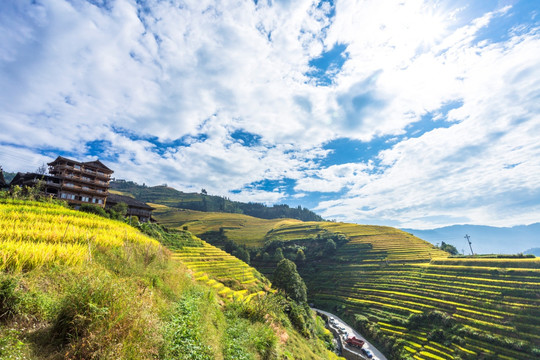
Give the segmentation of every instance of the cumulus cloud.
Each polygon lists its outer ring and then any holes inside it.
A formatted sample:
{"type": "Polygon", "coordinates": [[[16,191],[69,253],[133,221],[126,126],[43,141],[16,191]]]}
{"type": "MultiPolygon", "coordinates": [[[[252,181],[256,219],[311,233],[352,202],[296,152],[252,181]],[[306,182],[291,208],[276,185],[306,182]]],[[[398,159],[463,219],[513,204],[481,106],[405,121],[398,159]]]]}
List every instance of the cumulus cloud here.
{"type": "Polygon", "coordinates": [[[0,160],[7,170],[30,170],[60,153],[85,160],[99,156],[109,162],[116,176],[150,184],[166,183],[184,190],[206,190],[242,200],[271,202],[311,198],[319,193],[333,193],[341,197],[320,202],[318,209],[329,218],[423,227],[456,222],[508,224],[533,221],[539,210],[525,195],[538,199],[538,111],[540,43],[538,19],[514,21],[503,37],[478,39],[496,20],[512,16],[514,8],[456,8],[452,2],[404,1],[312,1],[273,2],[118,0],[102,3],[82,0],[12,1],[0,4],[0,136],[0,160]],[[331,152],[324,147],[332,140],[344,138],[370,141],[392,136],[385,150],[363,162],[353,159],[337,164],[319,165],[331,152]],[[323,74],[332,80],[322,86],[311,61],[331,52],[337,44],[344,48],[340,65],[323,74]],[[252,134],[259,140],[249,145],[232,138],[237,130],[252,134]],[[261,188],[252,184],[289,179],[291,187],[261,188]],[[410,135],[410,127],[426,125],[430,126],[410,135]],[[457,104],[448,112],[447,104],[457,104]]]}
{"type": "Polygon", "coordinates": [[[329,217],[347,218],[352,217],[369,221],[393,221],[415,227],[429,227],[448,224],[455,221],[481,224],[510,225],[535,222],[540,209],[537,182],[540,178],[539,146],[540,124],[537,97],[540,92],[540,72],[533,64],[539,60],[540,40],[538,29],[532,29],[528,34],[511,37],[507,42],[470,46],[460,45],[447,51],[443,58],[452,64],[461,63],[463,87],[457,92],[464,105],[448,113],[448,119],[458,123],[448,128],[434,130],[420,137],[402,141],[379,155],[384,172],[373,176],[367,185],[355,186],[347,195],[347,199],[323,202],[318,206],[329,217]],[[433,214],[445,215],[434,221],[433,214]]]}

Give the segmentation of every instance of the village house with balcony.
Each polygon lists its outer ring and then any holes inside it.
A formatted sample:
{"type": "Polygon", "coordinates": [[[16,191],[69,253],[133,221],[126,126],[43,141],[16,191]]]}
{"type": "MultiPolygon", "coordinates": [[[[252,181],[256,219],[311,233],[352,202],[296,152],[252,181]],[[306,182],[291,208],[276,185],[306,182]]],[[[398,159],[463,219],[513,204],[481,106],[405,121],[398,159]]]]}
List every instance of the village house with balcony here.
{"type": "Polygon", "coordinates": [[[65,200],[69,203],[75,205],[76,208],[82,204],[93,204],[104,208],[108,194],[110,178],[113,171],[98,160],[87,162],[80,162],[59,156],[52,162],[48,163],[49,169],[49,175],[33,173],[18,173],[11,182],[9,186],[35,186],[40,184],[42,192],[53,197],[65,200]]]}

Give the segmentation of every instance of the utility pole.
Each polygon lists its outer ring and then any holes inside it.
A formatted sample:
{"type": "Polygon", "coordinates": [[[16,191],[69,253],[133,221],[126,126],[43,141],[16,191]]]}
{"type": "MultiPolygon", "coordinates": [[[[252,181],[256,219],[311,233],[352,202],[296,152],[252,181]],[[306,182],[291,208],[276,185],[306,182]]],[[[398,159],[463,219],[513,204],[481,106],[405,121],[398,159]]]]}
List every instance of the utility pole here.
{"type": "Polygon", "coordinates": [[[467,234],[463,237],[466,238],[470,247],[471,253],[471,255],[475,255],[474,254],[472,247],[472,244],[470,240],[470,236],[467,234]]]}

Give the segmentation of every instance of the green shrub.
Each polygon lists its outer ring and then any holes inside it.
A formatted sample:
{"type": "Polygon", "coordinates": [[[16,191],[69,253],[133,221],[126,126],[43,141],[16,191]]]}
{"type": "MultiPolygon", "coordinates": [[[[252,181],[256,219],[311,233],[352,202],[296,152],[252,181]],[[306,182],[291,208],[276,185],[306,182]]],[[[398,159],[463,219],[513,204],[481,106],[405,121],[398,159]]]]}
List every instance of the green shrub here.
{"type": "Polygon", "coordinates": [[[83,212],[95,214],[106,218],[109,218],[109,214],[103,208],[96,205],[90,204],[82,204],[79,209],[79,210],[83,212]]]}
{"type": "Polygon", "coordinates": [[[16,330],[8,329],[0,330],[0,360],[24,360],[29,358],[28,353],[29,352],[28,345],[20,340],[20,333],[16,330]]]}
{"type": "Polygon", "coordinates": [[[16,315],[17,315],[19,306],[21,302],[20,294],[18,294],[17,289],[18,283],[16,279],[12,277],[8,276],[2,276],[0,279],[0,323],[10,319],[16,315]]]}

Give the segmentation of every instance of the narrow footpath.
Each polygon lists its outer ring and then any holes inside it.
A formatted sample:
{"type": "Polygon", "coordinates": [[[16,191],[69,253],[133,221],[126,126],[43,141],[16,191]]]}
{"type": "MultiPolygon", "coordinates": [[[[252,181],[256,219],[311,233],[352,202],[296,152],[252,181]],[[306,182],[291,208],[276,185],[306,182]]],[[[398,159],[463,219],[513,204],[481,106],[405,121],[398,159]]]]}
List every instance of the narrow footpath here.
{"type": "MultiPolygon", "coordinates": [[[[311,308],[315,311],[328,317],[332,317],[344,327],[350,336],[354,336],[359,339],[365,342],[363,349],[369,350],[373,355],[372,360],[387,360],[387,358],[358,332],[341,319],[335,315],[331,313],[321,310],[315,308],[311,308]]],[[[365,355],[361,353],[361,351],[350,346],[344,345],[350,350],[357,353],[365,359],[365,355]]]]}

